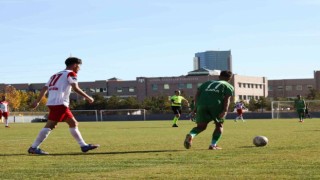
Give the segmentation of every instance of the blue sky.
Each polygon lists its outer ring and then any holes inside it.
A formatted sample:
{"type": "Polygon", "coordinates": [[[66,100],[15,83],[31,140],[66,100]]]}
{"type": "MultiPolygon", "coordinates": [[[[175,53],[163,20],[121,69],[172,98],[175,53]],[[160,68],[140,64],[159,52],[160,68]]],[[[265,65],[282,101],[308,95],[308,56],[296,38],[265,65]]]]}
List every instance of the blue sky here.
{"type": "Polygon", "coordinates": [[[313,78],[313,70],[320,70],[319,56],[320,44],[320,0],[196,0],[68,0],[0,0],[0,50],[1,74],[0,83],[45,83],[52,74],[65,68],[64,61],[70,54],[84,60],[79,76],[79,82],[104,80],[115,77],[125,80],[133,80],[137,77],[163,77],[184,75],[193,70],[193,58],[195,53],[210,50],[231,50],[233,57],[233,73],[249,76],[263,76],[269,79],[313,78]]]}

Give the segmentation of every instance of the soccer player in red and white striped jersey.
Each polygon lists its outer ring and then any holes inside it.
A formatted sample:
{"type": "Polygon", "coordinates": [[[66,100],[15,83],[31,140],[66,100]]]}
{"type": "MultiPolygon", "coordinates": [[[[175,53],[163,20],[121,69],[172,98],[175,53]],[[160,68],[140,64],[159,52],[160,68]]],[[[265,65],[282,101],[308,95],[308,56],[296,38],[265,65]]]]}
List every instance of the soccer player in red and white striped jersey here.
{"type": "Polygon", "coordinates": [[[69,125],[69,129],[71,134],[81,147],[82,152],[86,152],[93,149],[99,147],[99,145],[87,144],[84,140],[78,128],[78,122],[73,115],[69,108],[69,97],[72,89],[77,93],[85,98],[89,103],[93,103],[94,99],[81,90],[78,85],[77,78],[77,74],[80,69],[80,65],[82,64],[82,60],[78,58],[74,57],[70,57],[65,60],[66,69],[57,73],[53,75],[45,85],[41,91],[39,96],[35,102],[30,106],[35,109],[39,104],[40,101],[47,92],[48,94],[48,98],[47,105],[49,109],[48,121],[44,127],[39,133],[36,139],[29,149],[28,148],[28,153],[33,154],[37,154],[44,155],[49,153],[44,151],[39,148],[42,142],[47,138],[50,133],[56,126],[60,122],[65,122],[69,125]]]}
{"type": "Polygon", "coordinates": [[[6,96],[2,96],[2,100],[0,102],[0,118],[1,120],[3,116],[4,120],[5,126],[7,128],[9,128],[8,115],[9,117],[9,108],[8,104],[9,104],[6,100],[6,96]]]}
{"type": "Polygon", "coordinates": [[[234,121],[237,122],[238,119],[241,119],[244,123],[245,121],[243,118],[243,110],[247,108],[245,107],[243,101],[238,101],[240,102],[236,102],[235,107],[235,108],[237,112],[237,116],[234,121]]]}

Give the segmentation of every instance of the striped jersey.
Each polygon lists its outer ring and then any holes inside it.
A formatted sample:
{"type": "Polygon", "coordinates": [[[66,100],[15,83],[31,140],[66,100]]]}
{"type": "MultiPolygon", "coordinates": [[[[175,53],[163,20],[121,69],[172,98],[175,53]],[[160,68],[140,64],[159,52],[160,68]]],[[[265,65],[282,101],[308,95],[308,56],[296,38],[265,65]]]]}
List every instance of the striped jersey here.
{"type": "Polygon", "coordinates": [[[68,107],[69,105],[69,97],[72,89],[71,84],[76,83],[77,83],[77,75],[74,71],[70,70],[63,70],[53,75],[46,84],[45,86],[49,87],[48,88],[48,98],[47,105],[64,105],[68,107]]]}
{"type": "Polygon", "coordinates": [[[2,112],[8,112],[8,104],[10,104],[6,101],[1,101],[0,104],[0,108],[2,112]]]}

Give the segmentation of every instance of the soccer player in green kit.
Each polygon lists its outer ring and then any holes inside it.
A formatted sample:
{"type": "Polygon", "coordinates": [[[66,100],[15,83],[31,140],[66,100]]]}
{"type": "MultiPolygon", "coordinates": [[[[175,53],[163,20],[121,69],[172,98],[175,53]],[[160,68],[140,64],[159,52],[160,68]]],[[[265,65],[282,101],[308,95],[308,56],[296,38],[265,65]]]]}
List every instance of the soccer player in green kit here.
{"type": "Polygon", "coordinates": [[[215,128],[213,132],[211,145],[209,147],[210,150],[218,150],[223,148],[216,146],[221,137],[223,132],[223,126],[224,120],[228,110],[230,103],[231,96],[235,95],[234,94],[234,88],[229,82],[233,75],[231,71],[221,71],[219,78],[219,80],[215,81],[214,80],[208,81],[202,84],[198,89],[195,97],[195,101],[196,107],[195,105],[194,113],[196,113],[196,120],[197,126],[192,129],[186,136],[184,143],[185,148],[188,149],[191,147],[192,141],[194,137],[206,129],[209,122],[214,121],[215,125],[215,128]]]}
{"type": "Polygon", "coordinates": [[[298,114],[299,120],[299,122],[304,122],[304,119],[306,106],[305,99],[304,101],[301,97],[301,95],[297,95],[297,99],[295,99],[294,104],[294,106],[298,114]]]}
{"type": "Polygon", "coordinates": [[[171,108],[175,115],[173,120],[173,124],[172,127],[178,127],[177,122],[179,120],[181,113],[181,109],[182,101],[185,101],[189,107],[189,104],[187,100],[188,99],[185,99],[182,95],[181,97],[181,92],[179,90],[175,90],[175,95],[171,96],[170,100],[171,102],[171,108]]]}

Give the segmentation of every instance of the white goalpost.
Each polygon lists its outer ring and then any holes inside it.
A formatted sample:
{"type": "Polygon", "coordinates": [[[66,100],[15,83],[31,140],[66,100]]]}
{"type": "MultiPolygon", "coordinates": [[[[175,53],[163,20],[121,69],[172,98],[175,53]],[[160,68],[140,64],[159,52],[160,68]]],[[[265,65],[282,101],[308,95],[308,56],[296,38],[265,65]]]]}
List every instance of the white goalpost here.
{"type": "MultiPolygon", "coordinates": [[[[297,115],[296,110],[294,107],[294,101],[272,101],[271,103],[272,115],[272,119],[291,118],[297,118],[297,115]]],[[[306,103],[308,107],[309,113],[311,117],[316,118],[320,117],[320,100],[305,100],[306,103]]]]}
{"type": "Polygon", "coordinates": [[[110,110],[100,110],[100,120],[103,121],[118,121],[143,120],[145,121],[146,119],[146,110],[144,109],[114,109],[110,110]]]}

